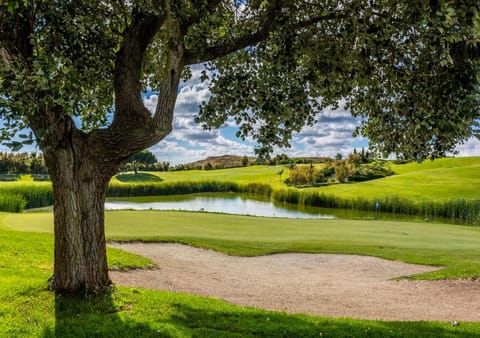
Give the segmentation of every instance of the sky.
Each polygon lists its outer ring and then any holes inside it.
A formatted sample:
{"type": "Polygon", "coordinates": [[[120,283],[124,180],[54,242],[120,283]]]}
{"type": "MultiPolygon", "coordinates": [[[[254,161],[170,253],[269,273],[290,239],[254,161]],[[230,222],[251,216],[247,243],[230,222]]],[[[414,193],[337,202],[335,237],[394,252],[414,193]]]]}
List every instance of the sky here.
{"type": "MultiPolygon", "coordinates": [[[[194,116],[198,113],[200,102],[208,100],[209,96],[208,84],[199,80],[203,66],[197,65],[192,67],[192,79],[181,84],[175,109],[173,131],[164,140],[150,148],[160,162],[166,161],[173,165],[184,163],[188,163],[211,156],[229,155],[254,156],[255,142],[248,140],[243,141],[235,136],[237,130],[233,122],[228,122],[220,128],[209,131],[205,130],[198,124],[194,122],[194,116]]],[[[356,147],[358,151],[363,147],[368,148],[368,140],[360,137],[354,138],[352,134],[359,121],[352,117],[348,111],[341,107],[337,110],[326,110],[318,117],[318,123],[311,127],[305,127],[299,134],[295,134],[291,142],[292,148],[277,149],[274,155],[284,153],[290,157],[313,156],[326,156],[333,157],[340,152],[344,157],[353,151],[356,147]]],[[[476,139],[471,139],[456,148],[460,152],[455,156],[480,156],[480,141],[476,139]]],[[[147,108],[154,112],[157,101],[157,96],[151,92],[144,95],[144,102],[147,108]]],[[[21,151],[31,152],[37,150],[33,147],[25,147],[21,151]]],[[[0,151],[10,151],[5,147],[0,145],[0,151]]]]}
{"type": "MultiPolygon", "coordinates": [[[[160,161],[166,161],[172,164],[187,163],[213,156],[227,155],[254,156],[255,143],[251,140],[243,141],[235,136],[236,130],[234,123],[228,122],[221,128],[209,131],[205,130],[198,124],[193,121],[202,101],[208,100],[209,92],[207,83],[201,83],[198,79],[203,67],[198,65],[192,68],[192,79],[181,84],[175,109],[174,125],[172,133],[158,144],[150,148],[160,161]]],[[[295,134],[291,143],[292,147],[285,149],[277,149],[275,154],[286,153],[289,157],[310,156],[327,156],[334,157],[338,152],[345,156],[352,152],[355,147],[358,151],[363,147],[368,148],[368,140],[361,137],[353,138],[352,133],[360,121],[352,117],[350,113],[341,107],[337,110],[326,110],[319,116],[317,124],[312,127],[305,127],[299,134],[295,134]]],[[[480,141],[476,139],[471,139],[456,148],[459,152],[458,156],[480,156],[480,141]]],[[[157,97],[153,93],[145,97],[145,104],[152,112],[155,108],[157,97]]]]}

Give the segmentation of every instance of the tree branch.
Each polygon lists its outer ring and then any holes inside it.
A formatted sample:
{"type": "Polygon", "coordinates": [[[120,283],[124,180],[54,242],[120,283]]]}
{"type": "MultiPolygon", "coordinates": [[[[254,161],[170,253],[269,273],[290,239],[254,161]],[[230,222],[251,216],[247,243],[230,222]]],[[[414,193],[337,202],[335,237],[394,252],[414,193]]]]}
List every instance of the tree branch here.
{"type": "Polygon", "coordinates": [[[133,18],[132,23],[125,33],[124,41],[117,55],[114,84],[115,88],[115,117],[109,129],[98,129],[90,133],[88,142],[97,145],[101,144],[102,156],[108,160],[114,161],[123,160],[132,154],[157,143],[170,133],[172,127],[173,113],[181,74],[184,64],[183,54],[184,56],[183,37],[179,24],[166,3],[161,16],[135,12],[133,18]],[[140,81],[144,56],[148,46],[164,22],[167,21],[168,36],[167,51],[163,80],[160,85],[158,102],[156,111],[153,117],[148,109],[144,106],[141,96],[141,85],[140,81]]]}
{"type": "MultiPolygon", "coordinates": [[[[272,6],[265,16],[262,26],[254,33],[247,35],[241,36],[234,40],[226,43],[204,48],[189,49],[185,51],[186,64],[193,64],[206,62],[229,54],[236,51],[256,44],[267,39],[270,33],[271,32],[278,27],[278,22],[276,19],[276,15],[281,8],[278,6],[272,6]]],[[[329,20],[346,18],[347,14],[343,11],[337,10],[326,15],[317,16],[304,20],[298,22],[292,26],[292,29],[299,29],[306,28],[320,22],[329,20]]]]}
{"type": "Polygon", "coordinates": [[[186,64],[193,64],[205,62],[219,57],[227,55],[238,50],[258,43],[266,39],[271,31],[273,30],[276,25],[276,15],[281,11],[280,1],[278,0],[272,2],[271,6],[267,9],[260,27],[257,32],[242,36],[226,43],[204,48],[189,49],[185,51],[185,60],[186,64]]]}
{"type": "Polygon", "coordinates": [[[141,98],[141,73],[144,57],[148,46],[161,27],[165,19],[165,15],[160,16],[156,14],[146,13],[134,8],[133,12],[131,25],[126,29],[123,42],[117,54],[115,66],[114,80],[115,100],[115,114],[111,128],[120,129],[133,125],[140,126],[144,124],[146,119],[150,118],[150,113],[145,107],[141,98]]]}

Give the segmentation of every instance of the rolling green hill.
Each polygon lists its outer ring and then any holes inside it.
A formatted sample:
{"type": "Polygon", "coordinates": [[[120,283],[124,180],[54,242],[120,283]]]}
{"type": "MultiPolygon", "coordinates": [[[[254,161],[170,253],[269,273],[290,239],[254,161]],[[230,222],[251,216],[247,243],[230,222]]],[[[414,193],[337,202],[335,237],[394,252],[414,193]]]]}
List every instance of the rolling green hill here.
{"type": "Polygon", "coordinates": [[[416,163],[411,163],[396,165],[392,165],[392,169],[395,173],[395,175],[376,180],[351,184],[339,184],[321,188],[323,192],[344,197],[353,197],[360,196],[378,198],[394,195],[415,200],[445,200],[458,198],[475,199],[480,199],[480,157],[470,157],[466,158],[445,158],[432,161],[426,161],[420,164],[416,163]]]}

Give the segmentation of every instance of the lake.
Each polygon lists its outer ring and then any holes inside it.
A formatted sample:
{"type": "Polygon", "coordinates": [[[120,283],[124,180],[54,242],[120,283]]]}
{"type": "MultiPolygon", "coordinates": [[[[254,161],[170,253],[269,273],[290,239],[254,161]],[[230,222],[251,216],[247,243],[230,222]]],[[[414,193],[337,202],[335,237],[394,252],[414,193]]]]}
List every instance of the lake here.
{"type": "Polygon", "coordinates": [[[118,198],[108,198],[105,206],[106,210],[177,210],[221,213],[258,216],[265,217],[300,218],[331,219],[337,218],[348,219],[389,219],[422,220],[421,217],[383,213],[376,214],[372,205],[372,211],[364,211],[310,207],[280,203],[273,202],[268,199],[263,199],[253,195],[249,195],[229,193],[200,193],[202,194],[158,196],[118,198]]]}
{"type": "Polygon", "coordinates": [[[208,194],[178,195],[170,196],[136,197],[112,201],[112,200],[107,201],[105,205],[106,210],[120,210],[124,209],[141,210],[173,210],[196,211],[221,213],[270,217],[295,218],[313,218],[334,219],[335,215],[325,214],[318,212],[301,210],[290,206],[279,206],[270,201],[258,199],[253,196],[223,193],[210,193],[208,194]]]}

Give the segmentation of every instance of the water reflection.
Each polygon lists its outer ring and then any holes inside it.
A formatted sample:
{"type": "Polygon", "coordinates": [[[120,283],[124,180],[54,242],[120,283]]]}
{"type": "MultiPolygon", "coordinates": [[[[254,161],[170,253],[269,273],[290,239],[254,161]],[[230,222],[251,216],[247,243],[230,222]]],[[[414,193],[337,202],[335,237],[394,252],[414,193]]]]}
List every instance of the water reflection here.
{"type": "Polygon", "coordinates": [[[153,198],[131,198],[114,201],[110,201],[105,204],[106,210],[119,210],[123,209],[142,210],[174,210],[197,211],[212,212],[269,217],[296,218],[307,218],[330,219],[337,218],[332,214],[325,214],[317,210],[303,210],[285,205],[279,205],[269,201],[249,198],[244,195],[222,194],[200,194],[196,195],[168,196],[158,196],[153,198]]]}
{"type": "MultiPolygon", "coordinates": [[[[106,210],[119,210],[123,209],[140,210],[173,210],[196,211],[212,212],[270,217],[297,218],[334,219],[364,219],[395,220],[424,221],[424,217],[389,213],[375,212],[375,208],[372,204],[372,210],[368,211],[364,211],[345,209],[336,209],[312,207],[274,202],[267,198],[263,198],[255,195],[228,193],[202,193],[200,194],[159,196],[139,197],[134,197],[109,199],[106,205],[106,210]]],[[[436,222],[448,222],[445,220],[437,219],[436,222]]]]}

